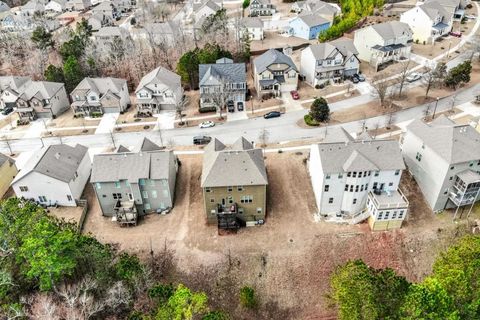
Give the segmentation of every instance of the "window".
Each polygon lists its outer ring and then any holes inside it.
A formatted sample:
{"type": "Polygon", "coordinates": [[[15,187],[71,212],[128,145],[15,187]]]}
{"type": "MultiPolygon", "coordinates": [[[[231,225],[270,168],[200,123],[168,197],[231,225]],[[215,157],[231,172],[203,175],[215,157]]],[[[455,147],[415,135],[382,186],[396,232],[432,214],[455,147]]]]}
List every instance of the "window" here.
{"type": "Polygon", "coordinates": [[[243,214],[244,213],[244,209],[242,208],[238,208],[238,212],[239,214],[243,214]]]}
{"type": "Polygon", "coordinates": [[[233,187],[232,186],[228,186],[230,187],[227,187],[227,192],[232,192],[233,191],[233,187]]]}
{"type": "Polygon", "coordinates": [[[329,191],[329,185],[325,185],[324,187],[324,191],[327,192],[329,191]]]}
{"type": "Polygon", "coordinates": [[[233,204],[234,201],[232,196],[228,196],[227,199],[229,204],[233,204]]]}
{"type": "Polygon", "coordinates": [[[355,178],[357,174],[357,172],[353,172],[352,177],[354,177],[355,178]]]}
{"type": "Polygon", "coordinates": [[[145,180],[144,179],[140,179],[139,182],[139,183],[141,186],[145,186],[145,180]]]}
{"type": "Polygon", "coordinates": [[[338,174],[338,179],[342,179],[343,178],[343,174],[341,173],[338,174]]]}
{"type": "Polygon", "coordinates": [[[388,219],[389,217],[390,211],[386,211],[385,215],[385,219],[388,219]]]}
{"type": "Polygon", "coordinates": [[[347,184],[346,183],[344,191],[348,191],[349,185],[347,184]]]}
{"type": "Polygon", "coordinates": [[[389,186],[393,186],[393,182],[391,182],[390,181],[389,186]]]}
{"type": "Polygon", "coordinates": [[[362,176],[362,172],[359,172],[358,177],[361,178],[362,176]]]}
{"type": "Polygon", "coordinates": [[[396,170],[395,173],[395,175],[399,175],[400,171],[401,170],[396,170]]]}
{"type": "Polygon", "coordinates": [[[359,185],[356,185],[355,188],[355,192],[358,192],[359,190],[359,185]]]}
{"type": "Polygon", "coordinates": [[[44,196],[39,196],[38,198],[40,203],[41,201],[42,203],[47,202],[47,198],[44,196]]]}
{"type": "Polygon", "coordinates": [[[329,198],[328,203],[331,204],[333,203],[334,199],[335,198],[329,198]]]}
{"type": "Polygon", "coordinates": [[[364,189],[364,185],[362,183],[360,190],[361,191],[365,190],[364,189]]]}
{"type": "Polygon", "coordinates": [[[262,208],[258,207],[256,210],[257,214],[261,214],[262,212],[262,208]]]}
{"type": "Polygon", "coordinates": [[[375,172],[374,176],[377,177],[379,176],[379,171],[375,171],[375,172]]]}
{"type": "Polygon", "coordinates": [[[241,192],[245,189],[244,188],[243,186],[237,186],[237,191],[241,192]]]}
{"type": "Polygon", "coordinates": [[[112,193],[112,195],[113,199],[117,200],[122,199],[122,194],[120,193],[112,193]]]}
{"type": "Polygon", "coordinates": [[[205,192],[209,193],[212,192],[212,189],[208,187],[206,187],[205,190],[205,192]]]}
{"type": "Polygon", "coordinates": [[[157,191],[156,190],[152,190],[151,192],[152,198],[157,198],[157,191]]]}
{"type": "Polygon", "coordinates": [[[351,172],[347,172],[347,177],[351,177],[351,172]]]}
{"type": "Polygon", "coordinates": [[[376,183],[375,181],[373,184],[373,189],[377,189],[378,185],[377,181],[376,183]]]}
{"type": "Polygon", "coordinates": [[[252,203],[253,201],[253,196],[242,196],[241,199],[241,201],[239,202],[244,203],[252,203]]]}
{"type": "Polygon", "coordinates": [[[382,220],[383,216],[383,212],[379,212],[378,215],[378,220],[382,220]]]}
{"type": "Polygon", "coordinates": [[[472,160],[469,164],[469,167],[472,167],[474,163],[473,162],[472,160]]]}
{"type": "Polygon", "coordinates": [[[151,205],[148,203],[146,203],[144,204],[145,210],[150,210],[151,209],[151,205]]]}
{"type": "Polygon", "coordinates": [[[371,176],[371,171],[368,171],[368,176],[371,176]]]}
{"type": "Polygon", "coordinates": [[[415,157],[417,161],[419,161],[420,162],[422,158],[422,154],[421,154],[418,152],[417,151],[416,157],[415,157]]]}
{"type": "Polygon", "coordinates": [[[155,181],[153,180],[149,180],[149,185],[153,187],[155,186],[155,181]]]}
{"type": "Polygon", "coordinates": [[[452,179],[453,181],[453,176],[449,177],[450,182],[452,179]]]}
{"type": "Polygon", "coordinates": [[[19,188],[21,192],[28,192],[28,187],[26,186],[20,186],[19,188]]]}
{"type": "Polygon", "coordinates": [[[353,192],[354,188],[354,186],[352,185],[350,185],[350,192],[353,192]]]}
{"type": "Polygon", "coordinates": [[[210,198],[210,202],[213,203],[215,202],[215,199],[214,198],[210,198]]]}
{"type": "Polygon", "coordinates": [[[397,215],[397,211],[394,211],[392,215],[392,219],[396,219],[397,215]]]}
{"type": "Polygon", "coordinates": [[[67,199],[70,203],[72,200],[72,196],[71,195],[67,195],[67,199]]]}
{"type": "Polygon", "coordinates": [[[401,219],[403,218],[404,211],[403,210],[399,211],[399,213],[398,218],[401,219]]]}
{"type": "Polygon", "coordinates": [[[117,188],[121,188],[121,186],[120,182],[115,182],[115,184],[114,182],[115,188],[119,189],[117,188]]]}
{"type": "Polygon", "coordinates": [[[353,204],[356,204],[357,203],[357,199],[355,197],[353,200],[353,204]]]}
{"type": "Polygon", "coordinates": [[[148,192],[147,191],[143,191],[142,194],[144,199],[148,199],[148,192]]]}
{"type": "Polygon", "coordinates": [[[368,183],[366,183],[365,186],[365,190],[368,190],[368,183]]]}
{"type": "Polygon", "coordinates": [[[329,175],[328,173],[326,176],[326,179],[330,179],[331,177],[330,173],[329,175]]]}

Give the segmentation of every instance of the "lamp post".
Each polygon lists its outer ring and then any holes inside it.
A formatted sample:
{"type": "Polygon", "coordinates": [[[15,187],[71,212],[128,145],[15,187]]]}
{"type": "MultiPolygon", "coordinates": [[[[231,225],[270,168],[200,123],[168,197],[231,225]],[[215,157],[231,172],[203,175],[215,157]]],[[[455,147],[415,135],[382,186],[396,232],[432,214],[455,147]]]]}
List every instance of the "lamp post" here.
{"type": "Polygon", "coordinates": [[[440,99],[438,96],[436,99],[436,101],[432,117],[432,121],[435,117],[436,112],[438,104],[438,103],[440,99]]]}

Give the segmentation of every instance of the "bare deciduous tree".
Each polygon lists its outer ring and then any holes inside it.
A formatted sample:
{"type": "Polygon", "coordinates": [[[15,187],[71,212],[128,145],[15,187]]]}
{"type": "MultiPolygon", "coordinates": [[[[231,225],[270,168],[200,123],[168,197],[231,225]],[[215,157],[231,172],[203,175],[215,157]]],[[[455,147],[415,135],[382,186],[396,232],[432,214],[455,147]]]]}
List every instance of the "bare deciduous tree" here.
{"type": "Polygon", "coordinates": [[[267,129],[263,128],[260,132],[258,138],[259,141],[262,147],[265,148],[268,143],[269,139],[270,133],[267,129]]]}
{"type": "Polygon", "coordinates": [[[408,60],[401,62],[400,63],[401,69],[400,67],[399,78],[399,84],[398,82],[399,88],[398,96],[399,98],[402,96],[402,92],[405,84],[407,80],[407,78],[410,73],[411,60],[408,59],[408,60]]]}
{"type": "Polygon", "coordinates": [[[381,76],[377,74],[372,77],[372,81],[371,84],[374,89],[376,95],[379,99],[382,107],[385,107],[385,104],[389,87],[389,83],[384,79],[387,77],[381,77],[381,76]]]}

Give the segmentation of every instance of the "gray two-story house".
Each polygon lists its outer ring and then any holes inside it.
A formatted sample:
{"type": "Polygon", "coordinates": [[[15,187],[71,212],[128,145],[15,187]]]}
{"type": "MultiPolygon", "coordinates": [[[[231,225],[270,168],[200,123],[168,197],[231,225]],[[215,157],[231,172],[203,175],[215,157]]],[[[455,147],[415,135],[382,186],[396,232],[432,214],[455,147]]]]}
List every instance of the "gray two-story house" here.
{"type": "Polygon", "coordinates": [[[276,7],[269,1],[271,0],[252,0],[250,3],[249,9],[250,15],[251,17],[262,16],[272,16],[275,12],[276,14],[276,7]]]}
{"type": "Polygon", "coordinates": [[[173,207],[178,160],[172,151],[164,151],[157,145],[145,138],[139,151],[131,152],[123,147],[113,153],[94,155],[91,180],[103,215],[115,217],[118,222],[136,221],[138,217],[146,214],[163,212],[173,207]]]}
{"type": "Polygon", "coordinates": [[[201,64],[199,67],[200,109],[213,107],[218,108],[224,108],[226,103],[230,101],[234,103],[235,107],[237,106],[239,102],[244,103],[246,96],[247,85],[246,82],[246,67],[244,63],[233,63],[233,60],[226,58],[218,59],[215,64],[201,64]]]}
{"type": "Polygon", "coordinates": [[[130,104],[130,98],[127,85],[127,81],[123,79],[111,78],[89,78],[87,77],[82,80],[70,94],[72,102],[71,106],[73,111],[76,116],[91,116],[96,114],[113,113],[119,113],[125,111],[130,104]]]}

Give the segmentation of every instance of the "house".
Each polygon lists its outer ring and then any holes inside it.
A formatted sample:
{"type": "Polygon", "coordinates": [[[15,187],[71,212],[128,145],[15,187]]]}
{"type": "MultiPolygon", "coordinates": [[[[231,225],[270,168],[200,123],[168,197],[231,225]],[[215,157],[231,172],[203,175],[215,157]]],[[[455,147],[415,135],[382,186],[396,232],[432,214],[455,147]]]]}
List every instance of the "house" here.
{"type": "Polygon", "coordinates": [[[6,12],[10,10],[10,8],[5,2],[1,1],[0,2],[0,13],[2,12],[6,12]]]}
{"type": "Polygon", "coordinates": [[[305,14],[310,13],[315,13],[325,19],[333,23],[334,18],[341,14],[341,10],[339,6],[333,3],[329,3],[322,1],[306,0],[308,1],[297,1],[293,3],[290,10],[299,14],[301,13],[305,14]]]}
{"type": "Polygon", "coordinates": [[[280,96],[285,92],[289,92],[297,89],[298,83],[298,70],[291,58],[278,50],[270,49],[253,60],[253,66],[254,82],[258,97],[265,95],[280,96]]]}
{"type": "Polygon", "coordinates": [[[430,123],[426,123],[417,119],[406,127],[406,132],[402,139],[402,152],[409,170],[418,184],[427,203],[435,213],[450,208],[456,208],[470,206],[479,199],[480,185],[480,133],[469,125],[457,125],[442,114],[430,123]]]}
{"type": "Polygon", "coordinates": [[[92,2],[89,0],[68,0],[65,6],[66,10],[69,11],[85,11],[92,7],[92,2]]]}
{"type": "Polygon", "coordinates": [[[261,20],[257,17],[245,17],[240,22],[243,29],[242,32],[241,36],[243,36],[243,32],[247,32],[250,40],[263,40],[264,38],[264,28],[262,20],[261,20]]]}
{"type": "Polygon", "coordinates": [[[175,110],[177,106],[183,98],[183,89],[181,85],[181,77],[175,73],[162,67],[158,67],[143,77],[140,82],[135,92],[136,96],[136,102],[139,114],[153,114],[158,113],[163,110],[175,110]]]}
{"type": "Polygon", "coordinates": [[[10,14],[8,13],[0,19],[1,23],[1,27],[2,31],[8,32],[25,31],[30,31],[35,29],[35,24],[32,18],[20,15],[10,14]]]}
{"type": "Polygon", "coordinates": [[[88,24],[92,27],[92,31],[97,31],[104,27],[113,25],[113,19],[109,16],[102,13],[96,13],[91,16],[87,19],[88,24]]]}
{"type": "Polygon", "coordinates": [[[262,150],[255,147],[242,136],[232,145],[228,147],[215,138],[205,148],[201,180],[201,185],[204,202],[204,207],[208,223],[218,223],[219,228],[237,228],[244,225],[251,226],[264,223],[266,211],[266,196],[268,181],[262,150]]]}
{"type": "Polygon", "coordinates": [[[428,4],[432,2],[438,2],[448,13],[450,18],[458,21],[462,20],[465,15],[465,13],[466,5],[470,2],[466,0],[427,0],[423,3],[428,4]]]}
{"type": "Polygon", "coordinates": [[[218,59],[215,64],[199,64],[199,71],[200,103],[200,108],[218,108],[220,104],[224,104],[228,101],[233,101],[236,109],[238,103],[240,102],[244,104],[246,96],[247,85],[246,82],[246,68],[245,63],[233,63],[233,60],[226,58],[218,59]]]}
{"type": "Polygon", "coordinates": [[[113,3],[110,1],[105,1],[101,2],[96,6],[92,8],[92,14],[102,13],[110,18],[115,20],[120,17],[120,13],[113,3]]]}
{"type": "Polygon", "coordinates": [[[119,13],[126,13],[131,11],[136,5],[136,0],[112,0],[112,3],[119,13]]]}
{"type": "Polygon", "coordinates": [[[376,24],[355,31],[354,38],[354,44],[359,53],[358,55],[359,59],[366,61],[377,70],[383,64],[409,58],[411,50],[411,46],[413,39],[413,33],[408,24],[397,21],[391,21],[383,23],[376,24]]]}
{"type": "Polygon", "coordinates": [[[94,156],[93,162],[91,182],[95,191],[103,216],[109,216],[116,217],[119,222],[128,212],[136,222],[137,217],[156,212],[160,213],[173,207],[174,201],[176,178],[178,167],[178,161],[172,151],[164,151],[157,145],[145,138],[138,152],[132,152],[122,146],[116,153],[98,154],[94,156]]]}
{"type": "MultiPolygon", "coordinates": [[[[109,52],[116,43],[123,41],[130,41],[130,35],[128,31],[124,28],[116,26],[106,26],[101,28],[95,33],[93,35],[95,42],[95,46],[97,50],[105,52],[109,52]]],[[[107,15],[108,19],[111,18],[107,15]]]]}
{"type": "Polygon", "coordinates": [[[181,33],[180,28],[176,22],[172,21],[168,21],[160,23],[147,23],[141,31],[140,35],[148,41],[149,45],[161,45],[166,43],[170,46],[174,46],[177,42],[181,40],[181,33]]]}
{"type": "Polygon", "coordinates": [[[67,94],[63,83],[59,83],[42,81],[33,81],[26,77],[0,77],[1,105],[2,108],[9,106],[13,107],[18,114],[20,121],[26,122],[34,120],[38,118],[54,118],[68,109],[69,102],[67,94]]]}
{"type": "Polygon", "coordinates": [[[272,4],[271,4],[270,0],[253,0],[250,2],[249,9],[249,16],[251,17],[264,16],[272,16],[275,12],[276,14],[276,7],[272,4]]]}
{"type": "Polygon", "coordinates": [[[92,116],[92,114],[117,113],[123,113],[131,103],[126,80],[108,77],[109,78],[89,78],[87,77],[82,80],[70,94],[72,103],[71,106],[75,115],[86,116],[92,116]]]}
{"type": "Polygon", "coordinates": [[[45,10],[45,4],[42,2],[38,0],[29,0],[25,5],[21,6],[19,11],[16,12],[17,15],[20,15],[26,17],[32,17],[37,13],[43,13],[45,10]]]}
{"type": "Polygon", "coordinates": [[[205,18],[209,16],[214,14],[221,9],[221,8],[218,4],[211,0],[206,0],[208,1],[198,1],[194,2],[193,7],[193,14],[195,23],[198,27],[202,25],[205,18]]]}
{"type": "Polygon", "coordinates": [[[405,167],[398,141],[392,140],[356,140],[345,131],[344,134],[345,138],[341,140],[328,140],[311,146],[310,155],[308,166],[319,215],[325,217],[327,221],[355,224],[368,219],[373,230],[386,230],[400,227],[407,214],[408,202],[399,189],[400,178],[405,167]]]}
{"type": "Polygon", "coordinates": [[[355,47],[351,39],[339,39],[331,42],[310,45],[301,52],[301,63],[300,72],[305,78],[306,83],[314,87],[331,81],[336,82],[344,79],[358,73],[360,61],[357,56],[358,52],[355,47]]]}
{"type": "Polygon", "coordinates": [[[17,197],[21,198],[30,199],[37,202],[42,205],[49,206],[59,205],[62,206],[76,206],[77,202],[80,198],[90,175],[91,167],[91,163],[87,147],[78,144],[74,147],[69,146],[64,144],[47,146],[35,152],[25,165],[18,173],[11,185],[17,197]]]}
{"type": "Polygon", "coordinates": [[[66,10],[66,0],[50,0],[45,6],[45,11],[51,11],[60,13],[66,10]]]}
{"type": "Polygon", "coordinates": [[[11,183],[18,172],[15,164],[15,160],[1,153],[0,154],[0,200],[5,194],[9,188],[11,183]]]}
{"type": "Polygon", "coordinates": [[[447,35],[452,29],[452,25],[453,21],[451,16],[438,1],[432,1],[413,8],[401,14],[400,21],[409,25],[413,33],[413,40],[418,43],[434,43],[439,38],[447,35]]]}
{"type": "Polygon", "coordinates": [[[289,26],[291,30],[290,33],[294,36],[304,39],[308,40],[317,39],[320,33],[326,30],[331,26],[331,22],[320,16],[315,13],[310,13],[301,15],[295,18],[289,22],[289,26]]]}

